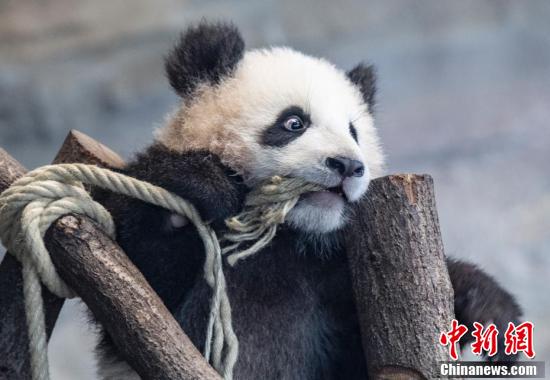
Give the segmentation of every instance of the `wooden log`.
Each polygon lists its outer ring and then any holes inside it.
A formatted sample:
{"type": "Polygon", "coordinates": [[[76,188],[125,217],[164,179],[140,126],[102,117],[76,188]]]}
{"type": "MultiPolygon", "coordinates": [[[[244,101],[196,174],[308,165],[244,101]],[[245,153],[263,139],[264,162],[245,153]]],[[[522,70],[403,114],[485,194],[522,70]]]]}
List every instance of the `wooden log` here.
{"type": "MultiPolygon", "coordinates": [[[[21,264],[7,252],[0,265],[0,380],[7,379],[30,379],[30,369],[28,349],[28,337],[24,311],[21,264]]],[[[88,136],[77,131],[70,131],[53,163],[66,163],[73,162],[88,163],[110,168],[121,168],[125,163],[117,154],[88,136]]],[[[0,147],[0,192],[4,191],[10,184],[25,173],[26,169],[0,147]]],[[[42,291],[44,302],[46,321],[47,337],[50,337],[63,304],[64,300],[55,296],[43,286],[42,291]]]]}
{"type": "MultiPolygon", "coordinates": [[[[28,347],[28,336],[25,321],[25,315],[23,297],[23,289],[20,263],[7,252],[0,265],[0,379],[30,379],[28,347]]],[[[0,147],[0,192],[4,191],[13,182],[25,173],[26,169],[0,147]]],[[[50,311],[53,301],[53,309],[59,309],[51,293],[45,296],[45,308],[50,311]]],[[[50,334],[54,325],[50,319],[46,325],[47,330],[50,334]]]]}
{"type": "Polygon", "coordinates": [[[0,148],[0,193],[2,192],[10,186],[12,182],[21,177],[27,170],[16,160],[7,153],[4,149],[0,148]]]}
{"type": "MultiPolygon", "coordinates": [[[[87,218],[72,215],[61,218],[48,230],[46,244],[59,273],[64,279],[83,299],[100,322],[104,324],[124,357],[143,379],[191,379],[220,380],[221,378],[199,353],[142,275],[117,245],[87,218]]],[[[0,379],[30,379],[27,340],[20,271],[20,265],[8,254],[5,259],[15,264],[0,271],[0,280],[18,276],[19,281],[2,283],[0,290],[0,304],[2,312],[10,305],[5,300],[20,306],[6,318],[4,312],[0,320],[0,328],[6,328],[6,334],[0,335],[1,347],[10,356],[0,356],[0,379]],[[15,336],[13,331],[18,331],[21,335],[15,336]],[[4,344],[13,340],[14,344],[4,344]]],[[[91,139],[82,134],[72,131],[64,143],[66,154],[58,154],[56,162],[90,162],[104,166],[111,161],[112,153],[106,157],[101,154],[107,148],[96,150],[98,143],[90,144],[91,139]],[[87,155],[83,161],[69,154],[75,149],[79,149],[97,153],[87,155]]],[[[7,186],[25,171],[14,160],[0,148],[0,176],[7,186]]],[[[46,303],[47,318],[50,322],[50,334],[62,303],[58,302],[54,318],[50,307],[46,303]]],[[[115,160],[109,167],[121,167],[121,161],[115,160]]]]}
{"type": "Polygon", "coordinates": [[[113,169],[119,169],[125,167],[125,161],[116,153],[106,146],[98,142],[89,136],[76,130],[71,130],[68,134],[64,142],[54,160],[54,163],[79,163],[94,164],[98,166],[113,169]]]}
{"type": "Polygon", "coordinates": [[[437,361],[448,360],[445,348],[438,343],[439,332],[447,330],[454,315],[453,300],[453,291],[446,266],[434,196],[433,181],[429,175],[393,175],[373,180],[367,196],[356,208],[357,222],[352,224],[346,232],[346,245],[361,328],[363,348],[368,359],[369,379],[419,379],[436,377],[437,361]]]}
{"type": "Polygon", "coordinates": [[[221,380],[220,376],[209,365],[184,333],[175,319],[139,271],[118,246],[91,221],[86,218],[72,215],[61,218],[49,230],[46,237],[47,248],[60,275],[71,288],[75,290],[110,334],[124,359],[145,379],[191,379],[221,380]]]}

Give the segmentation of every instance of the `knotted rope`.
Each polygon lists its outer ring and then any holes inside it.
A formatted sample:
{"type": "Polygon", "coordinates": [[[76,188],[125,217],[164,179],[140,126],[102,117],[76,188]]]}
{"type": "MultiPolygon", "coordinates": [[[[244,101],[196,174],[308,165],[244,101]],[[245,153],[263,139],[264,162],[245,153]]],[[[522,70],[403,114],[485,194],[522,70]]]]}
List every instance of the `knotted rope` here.
{"type": "MultiPolygon", "coordinates": [[[[231,380],[238,353],[238,340],[232,328],[231,309],[226,289],[220,244],[213,229],[202,220],[195,207],[186,200],[159,187],[116,172],[90,165],[78,164],[48,165],[34,170],[15,182],[0,195],[0,237],[4,245],[22,264],[25,304],[31,361],[32,380],[48,380],[49,375],[43,301],[41,295],[40,281],[53,293],[62,298],[71,298],[76,295],[58,275],[44,244],[43,238],[50,225],[61,216],[71,213],[84,215],[96,221],[111,237],[115,239],[115,227],[110,214],[84,190],[84,185],[91,185],[134,198],[156,205],[188,218],[195,226],[204,244],[205,252],[204,277],[213,291],[208,322],[204,356],[226,380],[231,380]]],[[[268,244],[274,237],[278,226],[297,202],[300,194],[321,189],[319,185],[312,185],[298,179],[285,179],[275,176],[268,184],[262,184],[251,192],[245,202],[245,211],[227,221],[227,226],[235,232],[225,235],[225,239],[233,243],[223,251],[232,253],[227,259],[232,266],[240,259],[256,253],[268,244]],[[254,242],[252,246],[240,252],[235,252],[243,242],[254,242]]]]}

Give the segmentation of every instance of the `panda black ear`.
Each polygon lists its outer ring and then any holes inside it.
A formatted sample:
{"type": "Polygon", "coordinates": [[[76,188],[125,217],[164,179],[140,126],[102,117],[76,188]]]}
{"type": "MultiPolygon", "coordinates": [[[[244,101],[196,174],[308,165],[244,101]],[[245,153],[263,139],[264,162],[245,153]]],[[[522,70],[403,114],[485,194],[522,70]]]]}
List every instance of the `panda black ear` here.
{"type": "Polygon", "coordinates": [[[362,94],[363,99],[368,106],[371,113],[375,104],[376,88],[376,71],[373,65],[358,64],[358,65],[347,73],[348,78],[359,88],[362,94]]]}
{"type": "Polygon", "coordinates": [[[170,84],[180,96],[184,97],[191,94],[198,84],[206,82],[217,85],[223,77],[231,74],[244,54],[244,42],[238,30],[232,23],[210,23],[203,21],[197,25],[189,28],[181,34],[179,40],[165,60],[165,68],[170,84]]]}

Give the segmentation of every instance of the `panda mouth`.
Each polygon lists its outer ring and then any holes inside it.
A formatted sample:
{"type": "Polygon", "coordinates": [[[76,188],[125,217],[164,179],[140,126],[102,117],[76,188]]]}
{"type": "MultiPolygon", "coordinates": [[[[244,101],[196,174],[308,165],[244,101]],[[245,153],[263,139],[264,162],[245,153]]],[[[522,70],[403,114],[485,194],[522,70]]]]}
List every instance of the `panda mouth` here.
{"type": "Polygon", "coordinates": [[[343,185],[338,185],[338,186],[326,188],[326,189],[321,190],[309,193],[310,194],[314,195],[315,194],[333,194],[346,202],[348,202],[348,198],[342,186],[343,185]]]}
{"type": "Polygon", "coordinates": [[[324,191],[327,191],[335,194],[341,197],[345,200],[347,201],[348,200],[346,195],[341,184],[339,186],[328,188],[324,191]]]}

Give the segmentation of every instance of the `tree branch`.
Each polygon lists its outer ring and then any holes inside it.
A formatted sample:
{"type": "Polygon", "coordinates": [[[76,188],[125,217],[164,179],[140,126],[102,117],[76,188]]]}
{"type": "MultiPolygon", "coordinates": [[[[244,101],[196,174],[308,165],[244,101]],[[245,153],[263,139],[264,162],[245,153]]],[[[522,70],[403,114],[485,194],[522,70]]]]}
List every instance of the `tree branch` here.
{"type": "MultiPolygon", "coordinates": [[[[20,263],[7,252],[0,265],[0,309],[2,313],[0,320],[0,371],[0,379],[30,379],[30,366],[28,348],[28,339],[23,298],[23,288],[20,263]]],[[[87,163],[110,168],[118,168],[124,165],[124,161],[114,152],[85,134],[72,130],[68,135],[55,159],[53,164],[74,162],[87,163]]],[[[13,182],[25,173],[26,169],[5,151],[0,148],[0,192],[4,191],[13,182]]],[[[42,287],[46,320],[47,337],[50,337],[63,304],[64,300],[57,297],[42,287]]]]}
{"type": "Polygon", "coordinates": [[[121,249],[89,219],[73,215],[63,217],[51,227],[46,236],[47,247],[58,272],[71,288],[76,291],[110,335],[123,357],[138,373],[143,379],[221,380],[220,376],[205,360],[182,330],[177,322],[137,268],[131,262],[121,249]]]}
{"type": "MultiPolygon", "coordinates": [[[[200,354],[144,278],[118,246],[87,218],[73,215],[60,218],[48,231],[46,244],[58,271],[67,284],[80,295],[97,318],[107,329],[123,356],[144,379],[222,379],[200,354]]],[[[0,379],[29,379],[28,339],[26,330],[20,264],[10,255],[6,255],[0,268],[0,307],[3,311],[0,326],[0,379]]],[[[78,132],[71,131],[54,163],[69,162],[81,162],[119,168],[123,166],[123,161],[114,153],[92,139],[78,132]]],[[[0,148],[0,192],[24,173],[24,169],[8,154],[0,148]]],[[[43,288],[49,337],[63,302],[43,288]]]]}
{"type": "MultiPolygon", "coordinates": [[[[23,291],[23,284],[20,264],[11,254],[7,252],[0,265],[0,308],[1,312],[0,325],[0,379],[30,379],[30,361],[28,349],[28,336],[26,324],[23,291]]],[[[4,191],[13,182],[25,173],[26,169],[0,147],[0,192],[4,191]]],[[[55,296],[44,287],[42,287],[46,320],[46,328],[48,339],[50,336],[62,306],[63,300],[55,296]]]]}

